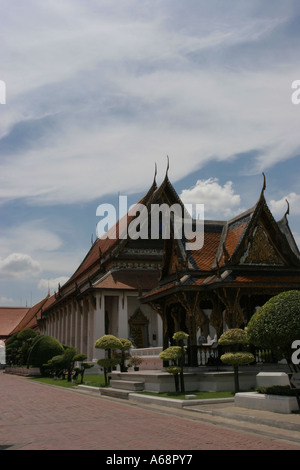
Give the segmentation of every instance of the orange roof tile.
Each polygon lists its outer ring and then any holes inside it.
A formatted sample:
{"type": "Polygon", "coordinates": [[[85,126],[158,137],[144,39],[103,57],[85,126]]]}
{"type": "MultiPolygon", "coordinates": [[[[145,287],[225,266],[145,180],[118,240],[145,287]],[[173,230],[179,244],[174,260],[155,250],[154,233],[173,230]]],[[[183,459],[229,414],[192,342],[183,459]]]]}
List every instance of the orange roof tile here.
{"type": "Polygon", "coordinates": [[[29,308],[19,307],[0,307],[0,338],[7,338],[19,323],[29,310],[29,308]]]}
{"type": "Polygon", "coordinates": [[[37,328],[38,324],[37,322],[41,317],[41,311],[51,305],[54,301],[56,297],[52,296],[51,297],[47,297],[30,308],[28,310],[25,314],[21,319],[20,321],[11,332],[10,334],[13,334],[17,332],[21,331],[26,328],[33,328],[31,329],[37,328]]]}
{"type": "Polygon", "coordinates": [[[158,271],[149,271],[145,270],[144,272],[140,270],[136,273],[133,269],[132,271],[117,271],[113,272],[99,280],[99,282],[93,287],[103,289],[110,289],[143,290],[149,290],[153,288],[157,285],[159,279],[159,275],[158,271]]]}

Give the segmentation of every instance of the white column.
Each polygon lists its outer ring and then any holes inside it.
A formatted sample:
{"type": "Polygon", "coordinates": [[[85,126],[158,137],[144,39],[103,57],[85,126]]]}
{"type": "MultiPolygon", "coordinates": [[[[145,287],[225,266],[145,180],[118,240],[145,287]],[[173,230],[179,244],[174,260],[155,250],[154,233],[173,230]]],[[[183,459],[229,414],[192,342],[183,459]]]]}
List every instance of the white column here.
{"type": "MultiPolygon", "coordinates": [[[[105,297],[104,293],[100,291],[96,296],[96,307],[94,311],[94,315],[93,322],[94,320],[93,331],[94,334],[93,343],[98,339],[105,335],[105,297]]],[[[93,359],[99,359],[104,357],[104,350],[94,348],[94,343],[93,346],[93,359]]]]}
{"type": "Polygon", "coordinates": [[[119,297],[118,314],[118,337],[121,338],[127,339],[128,337],[128,311],[127,296],[125,292],[121,293],[120,293],[119,297]]]}
{"type": "Polygon", "coordinates": [[[75,346],[77,349],[80,354],[81,352],[81,344],[80,339],[81,325],[81,321],[80,306],[78,302],[79,301],[74,301],[73,307],[74,311],[74,316],[75,330],[75,346]]]}
{"type": "Polygon", "coordinates": [[[157,341],[156,343],[157,347],[162,347],[163,345],[163,323],[161,318],[159,314],[157,312],[157,341]]]}

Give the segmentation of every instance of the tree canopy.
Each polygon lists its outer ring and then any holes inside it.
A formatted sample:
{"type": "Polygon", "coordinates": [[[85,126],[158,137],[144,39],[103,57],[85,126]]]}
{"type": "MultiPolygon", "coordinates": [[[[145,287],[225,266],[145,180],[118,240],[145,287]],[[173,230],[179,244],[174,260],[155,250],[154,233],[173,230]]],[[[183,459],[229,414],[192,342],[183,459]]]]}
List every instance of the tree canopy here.
{"type": "Polygon", "coordinates": [[[258,347],[271,349],[273,353],[277,355],[278,359],[285,358],[289,363],[291,358],[292,352],[291,346],[294,341],[300,339],[300,291],[293,290],[281,293],[267,301],[251,318],[247,326],[247,333],[250,343],[258,347]]]}

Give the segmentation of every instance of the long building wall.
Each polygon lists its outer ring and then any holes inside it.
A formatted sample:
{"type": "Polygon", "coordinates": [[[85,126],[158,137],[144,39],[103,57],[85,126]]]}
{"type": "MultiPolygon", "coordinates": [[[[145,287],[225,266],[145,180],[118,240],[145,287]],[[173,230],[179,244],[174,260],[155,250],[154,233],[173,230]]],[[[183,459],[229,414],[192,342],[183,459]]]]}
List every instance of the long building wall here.
{"type": "Polygon", "coordinates": [[[107,333],[112,334],[120,338],[130,338],[130,321],[134,316],[138,312],[147,319],[147,338],[145,338],[145,343],[146,347],[153,347],[162,346],[162,323],[160,317],[148,305],[140,305],[137,293],[120,292],[116,291],[107,293],[100,291],[92,295],[87,295],[83,298],[79,300],[71,298],[62,305],[49,310],[40,323],[40,330],[41,334],[45,334],[55,337],[63,344],[75,347],[81,353],[87,354],[89,360],[98,359],[104,356],[104,351],[94,348],[95,341],[107,333]]]}

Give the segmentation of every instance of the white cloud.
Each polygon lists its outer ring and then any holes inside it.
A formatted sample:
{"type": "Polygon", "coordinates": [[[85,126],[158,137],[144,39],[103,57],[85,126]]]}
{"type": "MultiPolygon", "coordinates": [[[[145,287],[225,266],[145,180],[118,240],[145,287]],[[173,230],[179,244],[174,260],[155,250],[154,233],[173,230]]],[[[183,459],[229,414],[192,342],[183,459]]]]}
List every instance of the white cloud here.
{"type": "Polygon", "coordinates": [[[0,239],[0,252],[2,256],[6,256],[11,252],[18,252],[20,246],[22,246],[22,250],[35,258],[39,252],[45,253],[58,250],[62,245],[62,239],[54,232],[52,227],[48,230],[46,225],[46,221],[42,219],[35,219],[30,221],[14,225],[13,227],[8,227],[3,229],[0,239]]]}
{"type": "Polygon", "coordinates": [[[206,180],[198,180],[195,186],[189,189],[185,189],[181,192],[180,197],[184,204],[204,204],[204,212],[205,218],[209,218],[217,216],[222,220],[225,220],[231,217],[237,213],[241,212],[240,206],[241,200],[240,195],[234,193],[231,181],[226,182],[223,187],[219,184],[218,179],[210,178],[206,180]]]}
{"type": "Polygon", "coordinates": [[[287,209],[287,201],[288,201],[290,208],[290,214],[295,215],[300,215],[300,194],[294,193],[296,192],[292,192],[278,200],[270,200],[269,204],[271,212],[276,216],[283,216],[285,213],[287,209]]]}
{"type": "MultiPolygon", "coordinates": [[[[3,135],[13,131],[14,124],[19,124],[19,131],[27,132],[24,126],[32,122],[34,133],[25,146],[9,155],[10,148],[1,152],[0,195],[4,201],[22,197],[34,204],[63,204],[91,200],[109,193],[140,191],[149,185],[155,161],[165,166],[166,155],[170,155],[172,176],[174,182],[212,159],[225,160],[237,154],[258,150],[257,163],[251,171],[258,172],[296,154],[300,146],[298,127],[299,110],[290,103],[291,85],[298,71],[293,59],[282,67],[280,60],[289,61],[289,56],[267,53],[268,67],[257,66],[257,54],[243,55],[243,47],[258,47],[270,38],[274,30],[289,19],[289,8],[284,15],[275,8],[269,15],[260,15],[258,7],[244,7],[249,14],[241,14],[238,9],[223,8],[219,3],[216,10],[201,1],[189,23],[180,16],[180,3],[162,5],[158,1],[149,9],[149,2],[126,2],[117,12],[109,2],[91,3],[54,1],[40,7],[33,1],[25,10],[17,0],[22,16],[7,8],[5,13],[9,26],[4,32],[8,53],[3,64],[7,86],[7,103],[2,118],[3,135]],[[236,59],[229,63],[222,59],[222,51],[228,55],[232,49],[241,60],[236,59]],[[185,27],[178,27],[181,21],[185,27]]],[[[15,145],[18,141],[12,132],[11,138],[15,145]]]]}
{"type": "Polygon", "coordinates": [[[21,278],[28,275],[37,275],[40,271],[40,264],[30,256],[26,254],[20,253],[12,253],[4,259],[0,261],[0,276],[8,278],[21,278]]]}
{"type": "Polygon", "coordinates": [[[58,291],[58,285],[62,286],[69,278],[67,277],[56,277],[58,278],[45,279],[41,279],[38,284],[38,289],[44,291],[48,291],[46,290],[50,289],[50,292],[57,291],[58,291]]]}
{"type": "MultiPolygon", "coordinates": [[[[5,305],[9,304],[14,303],[14,299],[6,297],[7,296],[1,296],[0,299],[0,305],[5,305]]],[[[0,348],[1,346],[1,340],[0,342],[0,348]]]]}

